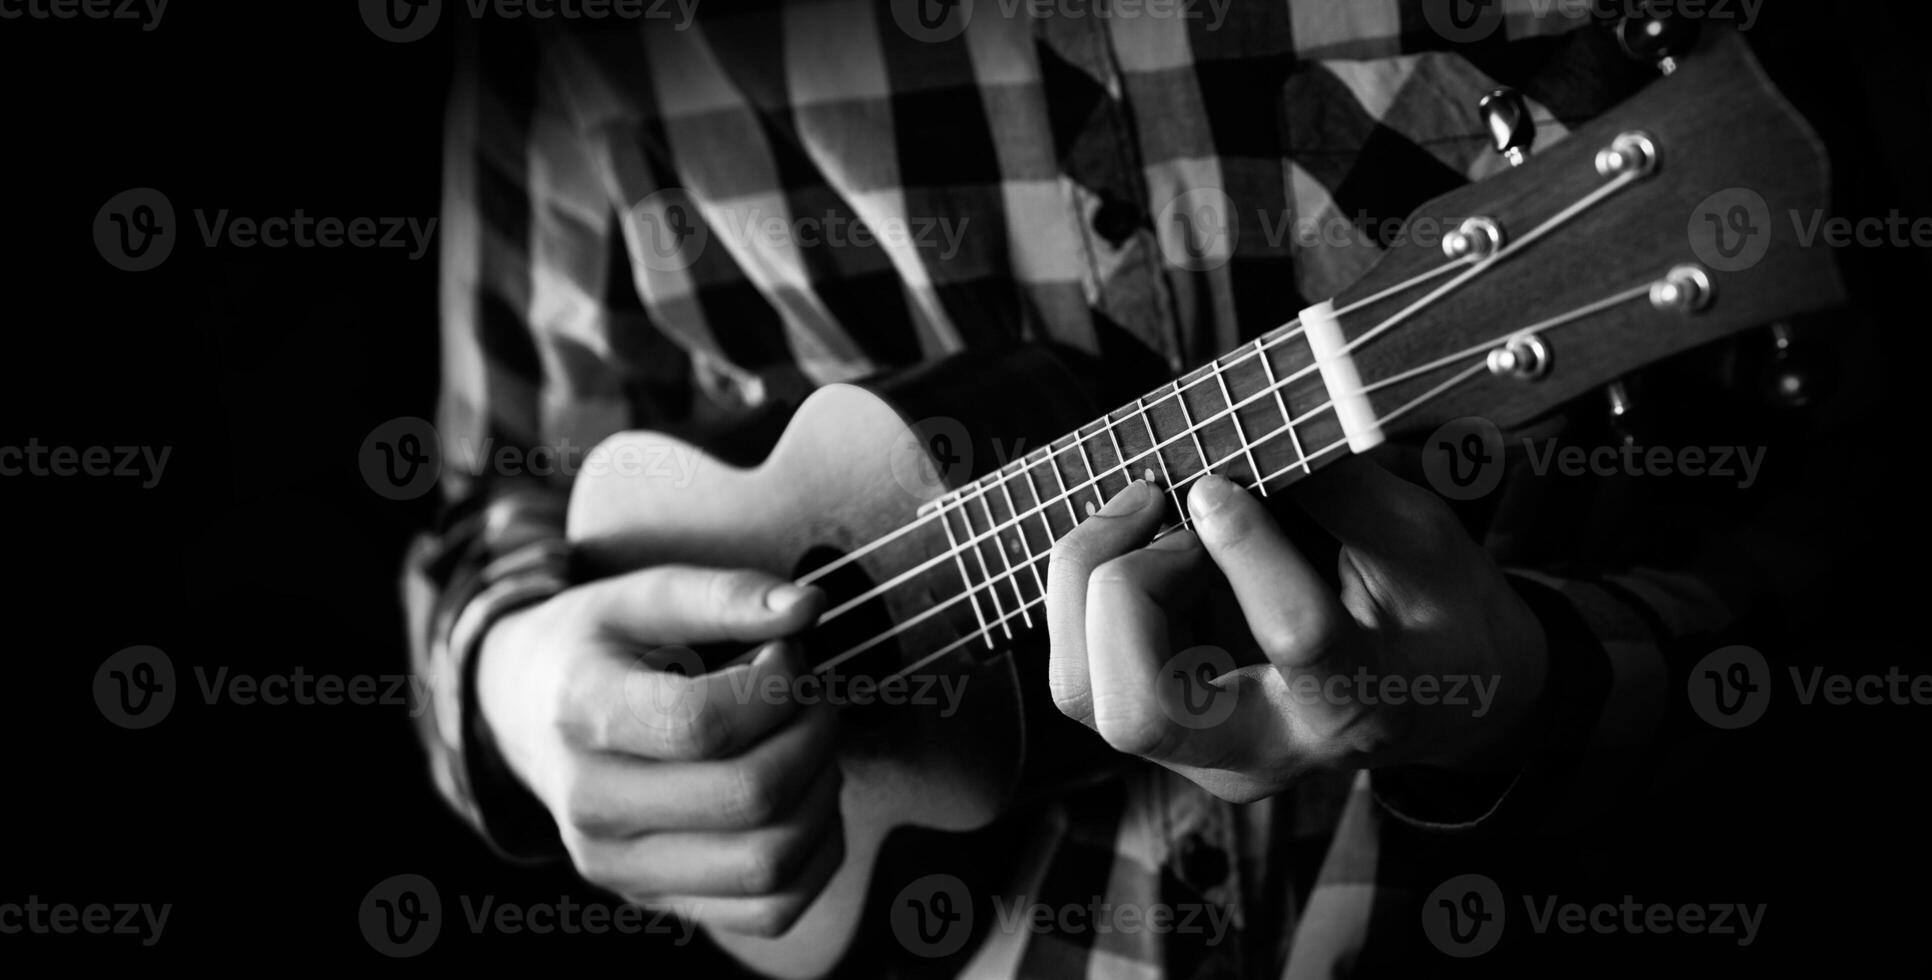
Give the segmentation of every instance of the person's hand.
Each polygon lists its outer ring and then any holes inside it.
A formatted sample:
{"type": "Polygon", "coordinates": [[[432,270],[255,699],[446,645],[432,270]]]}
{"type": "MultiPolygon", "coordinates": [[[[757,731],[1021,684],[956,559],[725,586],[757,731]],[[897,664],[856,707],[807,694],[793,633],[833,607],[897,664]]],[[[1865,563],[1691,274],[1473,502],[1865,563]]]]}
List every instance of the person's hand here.
{"type": "Polygon", "coordinates": [[[728,641],[757,642],[796,633],[821,612],[825,596],[759,572],[659,566],[584,585],[502,619],[489,632],[478,655],[478,699],[485,722],[511,769],[549,810],[582,877],[637,904],[672,908],[705,926],[766,936],[781,934],[801,915],[843,860],[844,836],[839,810],[840,770],[835,757],[836,714],[829,706],[801,707],[793,698],[766,696],[802,668],[797,653],[782,642],[766,645],[752,662],[694,678],[660,669],[665,651],[689,671],[695,655],[677,646],[728,641]]]}
{"type": "Polygon", "coordinates": [[[1146,545],[1168,512],[1161,491],[1143,481],[1132,484],[1055,545],[1048,589],[1052,695],[1061,711],[1094,729],[1117,751],[1150,759],[1182,774],[1223,799],[1244,803],[1277,793],[1311,767],[1365,768],[1406,763],[1470,771],[1504,769],[1521,763],[1546,674],[1546,640],[1536,616],[1438,498],[1367,461],[1351,458],[1293,488],[1290,498],[1342,544],[1338,593],[1300,553],[1254,495],[1224,478],[1204,477],[1188,493],[1194,531],[1178,531],[1146,545]],[[1240,621],[1219,624],[1216,647],[1179,648],[1174,636],[1218,575],[1231,589],[1240,621]],[[1227,650],[1257,650],[1245,667],[1227,650]]]}

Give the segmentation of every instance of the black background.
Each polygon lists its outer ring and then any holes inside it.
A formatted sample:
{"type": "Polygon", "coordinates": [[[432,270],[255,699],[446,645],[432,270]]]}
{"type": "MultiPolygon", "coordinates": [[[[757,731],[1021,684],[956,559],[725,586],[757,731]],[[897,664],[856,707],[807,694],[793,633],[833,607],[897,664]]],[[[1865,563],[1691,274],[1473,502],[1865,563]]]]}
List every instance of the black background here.
{"type": "MultiPolygon", "coordinates": [[[[431,415],[435,388],[435,251],[411,262],[404,250],[206,248],[190,224],[196,209],[244,216],[433,217],[438,210],[440,119],[452,50],[447,25],[415,44],[387,44],[364,28],[353,3],[209,5],[176,1],[153,33],[126,22],[0,21],[0,86],[7,108],[5,384],[0,386],[0,445],[172,446],[163,481],[151,490],[121,479],[0,478],[7,530],[5,691],[6,817],[0,844],[0,901],[173,903],[162,943],[143,950],[132,937],[0,936],[6,960],[389,966],[361,937],[356,912],[369,888],[395,873],[423,873],[441,890],[447,922],[423,963],[671,971],[688,956],[640,938],[464,934],[457,895],[549,902],[575,887],[568,872],[502,865],[436,798],[404,707],[201,704],[194,671],[398,675],[408,671],[396,578],[403,543],[430,518],[428,499],[398,503],[371,493],[357,467],[363,437],[384,420],[431,415]],[[183,227],[171,258],[138,275],[109,267],[92,242],[94,213],[116,192],[144,185],[167,194],[183,227]],[[149,731],[109,725],[92,700],[94,671],[114,651],[143,643],[167,651],[181,687],[172,716],[149,731]]],[[[1681,939],[1583,954],[1582,962],[1707,960],[1758,970],[1804,956],[1859,965],[1918,948],[1927,903],[1919,804],[1926,707],[1784,711],[1774,711],[1673,814],[1636,826],[1589,857],[1663,900],[1769,902],[1761,945],[1739,953],[1681,939]]],[[[1926,272],[1922,255],[1885,255],[1867,280],[1866,311],[1903,341],[1886,352],[1899,467],[1881,499],[1897,529],[1839,572],[1813,632],[1789,638],[1803,660],[1868,670],[1923,665],[1922,513],[1914,464],[1924,452],[1912,401],[1922,315],[1910,291],[1926,272]]],[[[1864,8],[1820,8],[1818,68],[1869,101],[1825,106],[1854,119],[1924,121],[1924,87],[1906,25],[1864,8]]],[[[1909,133],[1840,161],[1884,205],[1925,216],[1923,142],[1909,133]]]]}

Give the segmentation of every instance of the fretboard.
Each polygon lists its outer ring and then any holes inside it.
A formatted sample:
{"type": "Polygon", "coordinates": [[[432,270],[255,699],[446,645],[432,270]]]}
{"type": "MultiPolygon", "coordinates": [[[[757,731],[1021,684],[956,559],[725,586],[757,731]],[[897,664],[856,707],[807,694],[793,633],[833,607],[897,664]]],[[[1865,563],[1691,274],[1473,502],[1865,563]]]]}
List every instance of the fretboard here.
{"type": "Polygon", "coordinates": [[[1188,526],[1187,489],[1204,473],[1213,472],[1264,494],[1276,492],[1349,451],[1308,344],[1298,329],[1282,328],[1226,354],[931,503],[944,523],[953,561],[985,634],[995,637],[1017,632],[1038,620],[1046,589],[1046,559],[1056,541],[1135,479],[1147,479],[1169,497],[1171,526],[1188,526]]]}

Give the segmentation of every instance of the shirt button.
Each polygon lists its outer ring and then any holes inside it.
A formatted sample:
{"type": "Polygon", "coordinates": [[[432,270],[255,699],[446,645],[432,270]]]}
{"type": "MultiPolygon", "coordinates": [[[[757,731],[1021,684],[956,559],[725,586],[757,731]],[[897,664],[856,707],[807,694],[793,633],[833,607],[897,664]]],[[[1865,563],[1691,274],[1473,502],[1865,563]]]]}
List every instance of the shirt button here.
{"type": "Polygon", "coordinates": [[[1222,849],[1207,842],[1198,836],[1189,836],[1180,843],[1176,859],[1176,872],[1182,881],[1196,890],[1204,893],[1208,890],[1223,883],[1229,874],[1230,866],[1228,856],[1222,849]]]}
{"type": "Polygon", "coordinates": [[[1107,198],[1094,212],[1091,219],[1092,228],[1113,246],[1117,248],[1140,228],[1144,216],[1139,208],[1128,202],[1107,198]]]}

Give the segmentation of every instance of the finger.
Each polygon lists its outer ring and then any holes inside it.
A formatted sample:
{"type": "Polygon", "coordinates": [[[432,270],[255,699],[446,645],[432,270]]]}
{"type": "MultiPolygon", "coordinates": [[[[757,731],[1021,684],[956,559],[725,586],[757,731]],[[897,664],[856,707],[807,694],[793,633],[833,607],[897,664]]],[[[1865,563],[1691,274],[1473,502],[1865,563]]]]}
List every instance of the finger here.
{"type": "Polygon", "coordinates": [[[843,830],[835,827],[811,855],[798,877],[784,889],[774,894],[755,897],[713,897],[678,895],[664,895],[639,904],[674,907],[695,921],[713,928],[769,938],[782,935],[802,916],[844,861],[846,850],[843,830]]]}
{"type": "Polygon", "coordinates": [[[737,641],[754,642],[796,633],[812,623],[823,609],[826,595],[815,587],[802,587],[762,571],[667,565],[652,567],[594,583],[587,587],[601,627],[612,638],[652,645],[737,641]]]}
{"type": "MultiPolygon", "coordinates": [[[[1177,658],[1169,646],[1168,611],[1187,609],[1191,595],[1198,592],[1209,559],[1193,532],[1182,532],[1099,567],[1091,579],[1088,600],[1088,644],[1095,728],[1115,750],[1167,763],[1213,767],[1227,758],[1235,739],[1214,713],[1196,714],[1181,710],[1187,700],[1175,697],[1177,684],[1213,683],[1214,677],[1199,677],[1187,653],[1177,658]]],[[[1234,667],[1230,657],[1212,673],[1234,667]]],[[[1211,689],[1205,693],[1210,703],[1218,697],[1211,689]]]]}
{"type": "Polygon", "coordinates": [[[667,647],[641,655],[614,652],[573,675],[561,716],[566,736],[582,748],[668,761],[698,761],[733,757],[796,714],[795,680],[806,668],[795,646],[780,641],[762,648],[751,661],[706,674],[695,653],[682,647],[667,647]]]}
{"type": "Polygon", "coordinates": [[[577,831],[587,836],[609,838],[658,831],[738,831],[773,825],[789,816],[826,765],[834,765],[838,712],[827,704],[801,711],[791,722],[739,756],[722,762],[655,762],[599,753],[584,758],[554,810],[577,831]]]}
{"type": "Polygon", "coordinates": [[[839,794],[843,781],[838,765],[826,765],[794,812],[779,824],[742,833],[698,832],[665,832],[624,839],[579,838],[571,850],[585,879],[623,895],[678,894],[712,896],[755,896],[779,893],[794,885],[818,850],[829,845],[828,834],[840,833],[839,794]]]}
{"type": "Polygon", "coordinates": [[[1251,633],[1270,662],[1282,669],[1305,667],[1320,662],[1348,636],[1353,624],[1322,577],[1289,541],[1277,523],[1248,491],[1221,477],[1210,475],[1200,479],[1189,494],[1189,508],[1204,548],[1230,583],[1251,633]]]}
{"type": "Polygon", "coordinates": [[[1087,582],[1094,568],[1145,543],[1159,527],[1165,510],[1160,493],[1148,482],[1136,480],[1117,494],[1096,512],[1055,543],[1049,562],[1047,614],[1050,646],[1049,685],[1056,705],[1066,715],[1087,724],[1092,716],[1085,645],[1087,582]]]}

